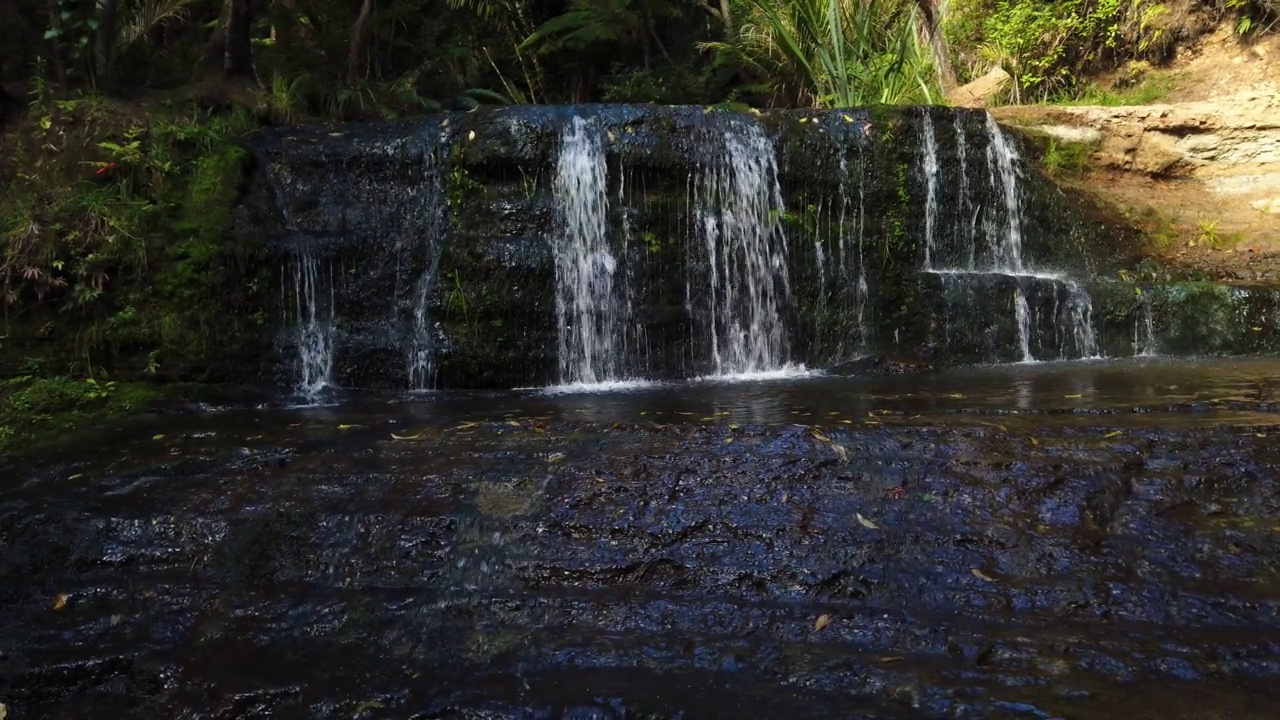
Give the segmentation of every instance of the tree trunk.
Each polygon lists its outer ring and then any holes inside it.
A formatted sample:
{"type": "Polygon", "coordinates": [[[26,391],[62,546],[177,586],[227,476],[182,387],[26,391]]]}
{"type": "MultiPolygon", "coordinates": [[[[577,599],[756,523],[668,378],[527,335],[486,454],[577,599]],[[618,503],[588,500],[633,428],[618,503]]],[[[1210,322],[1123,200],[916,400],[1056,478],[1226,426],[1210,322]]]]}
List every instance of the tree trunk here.
{"type": "Polygon", "coordinates": [[[241,78],[253,76],[253,69],[251,35],[251,28],[253,20],[253,0],[227,0],[229,7],[225,32],[224,72],[227,77],[241,78]]]}
{"type": "Polygon", "coordinates": [[[942,18],[946,0],[916,0],[923,20],[922,24],[924,34],[933,54],[940,88],[944,93],[948,93],[958,85],[951,62],[949,51],[942,29],[942,18]]]}
{"type": "Polygon", "coordinates": [[[116,21],[118,0],[100,0],[98,16],[98,26],[95,32],[95,72],[100,82],[107,82],[111,75],[112,58],[114,51],[114,41],[116,33],[116,21]]]}
{"type": "Polygon", "coordinates": [[[358,16],[350,34],[347,64],[347,78],[348,84],[354,85],[356,81],[359,57],[360,42],[364,26],[372,10],[372,0],[363,0],[358,16]]]}

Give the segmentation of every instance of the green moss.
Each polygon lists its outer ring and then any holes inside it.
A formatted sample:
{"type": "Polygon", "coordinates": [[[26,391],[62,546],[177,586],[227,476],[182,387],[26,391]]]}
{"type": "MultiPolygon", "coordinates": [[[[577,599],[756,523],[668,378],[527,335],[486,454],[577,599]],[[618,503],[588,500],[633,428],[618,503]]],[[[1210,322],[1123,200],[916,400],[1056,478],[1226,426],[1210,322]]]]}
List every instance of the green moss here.
{"type": "Polygon", "coordinates": [[[58,438],[91,421],[104,421],[145,410],[160,396],[157,386],[141,383],[120,383],[90,379],[81,380],[64,377],[37,378],[32,376],[21,376],[0,382],[0,452],[23,446],[39,445],[58,438]]]}

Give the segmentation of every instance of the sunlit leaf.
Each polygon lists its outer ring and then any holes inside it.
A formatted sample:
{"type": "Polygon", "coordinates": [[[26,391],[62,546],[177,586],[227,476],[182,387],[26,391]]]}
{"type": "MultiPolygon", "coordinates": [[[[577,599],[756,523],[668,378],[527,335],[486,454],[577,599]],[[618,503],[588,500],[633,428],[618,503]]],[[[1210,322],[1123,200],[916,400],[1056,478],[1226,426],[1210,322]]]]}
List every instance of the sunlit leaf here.
{"type": "Polygon", "coordinates": [[[1064,398],[1073,399],[1075,399],[1082,398],[1082,394],[1076,393],[1078,394],[1070,394],[1064,395],[1064,398]]]}
{"type": "Polygon", "coordinates": [[[868,529],[873,530],[878,530],[880,529],[878,525],[865,517],[860,513],[856,513],[855,516],[859,524],[868,529]]]}
{"type": "Polygon", "coordinates": [[[419,433],[415,435],[399,435],[392,433],[391,438],[398,441],[407,441],[420,439],[424,433],[419,433]]]}
{"type": "Polygon", "coordinates": [[[152,438],[154,441],[158,441],[162,440],[166,437],[165,434],[155,434],[152,438]]]}
{"type": "Polygon", "coordinates": [[[821,432],[816,429],[812,431],[812,436],[817,440],[821,442],[831,442],[830,438],[821,432]]]}
{"type": "Polygon", "coordinates": [[[55,596],[52,607],[54,611],[59,611],[65,608],[68,602],[68,595],[64,593],[60,593],[55,596]]]}
{"type": "Polygon", "coordinates": [[[1124,431],[1118,430],[1105,434],[1103,438],[1113,438],[1122,435],[1124,431]]]}
{"type": "Polygon", "coordinates": [[[995,578],[991,577],[980,570],[976,568],[971,568],[971,574],[975,577],[986,582],[996,582],[995,578]]]}
{"type": "Polygon", "coordinates": [[[829,625],[830,625],[833,619],[829,614],[822,614],[815,620],[814,631],[820,631],[829,625]]]}
{"type": "Polygon", "coordinates": [[[553,453],[547,457],[547,463],[552,464],[558,463],[563,460],[564,460],[566,456],[565,453],[557,452],[553,453]]]}
{"type": "Polygon", "coordinates": [[[521,427],[521,425],[519,421],[515,420],[508,420],[507,423],[509,426],[516,427],[521,427]]]}

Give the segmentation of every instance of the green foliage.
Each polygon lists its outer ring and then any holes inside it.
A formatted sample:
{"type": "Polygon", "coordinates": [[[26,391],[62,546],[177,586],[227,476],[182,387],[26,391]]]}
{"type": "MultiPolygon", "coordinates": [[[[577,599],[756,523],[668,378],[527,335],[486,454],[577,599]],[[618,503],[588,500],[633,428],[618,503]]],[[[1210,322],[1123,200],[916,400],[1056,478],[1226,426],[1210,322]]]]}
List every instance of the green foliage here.
{"type": "Polygon", "coordinates": [[[955,0],[944,27],[952,47],[959,48],[966,75],[973,77],[996,65],[1002,66],[1014,76],[1020,91],[1046,98],[1074,87],[1085,74],[1111,66],[1126,58],[1164,58],[1178,36],[1174,17],[1166,5],[1156,0],[955,0]]]}
{"type": "Polygon", "coordinates": [[[749,0],[747,20],[730,40],[703,44],[723,58],[738,62],[787,89],[792,102],[819,107],[847,107],[872,104],[894,104],[931,101],[932,59],[917,29],[915,4],[894,0],[793,0],[783,3],[749,0]]]}
{"type": "Polygon", "coordinates": [[[91,378],[45,377],[23,375],[0,382],[0,450],[6,450],[19,444],[31,445],[68,431],[89,418],[108,418],[144,409],[156,399],[157,393],[153,387],[140,384],[123,384],[91,378]]]}
{"type": "Polygon", "coordinates": [[[1043,167],[1050,175],[1060,179],[1069,179],[1080,175],[1088,168],[1090,153],[1090,147],[1081,143],[1062,142],[1055,138],[1051,137],[1047,139],[1042,160],[1043,167]]]}

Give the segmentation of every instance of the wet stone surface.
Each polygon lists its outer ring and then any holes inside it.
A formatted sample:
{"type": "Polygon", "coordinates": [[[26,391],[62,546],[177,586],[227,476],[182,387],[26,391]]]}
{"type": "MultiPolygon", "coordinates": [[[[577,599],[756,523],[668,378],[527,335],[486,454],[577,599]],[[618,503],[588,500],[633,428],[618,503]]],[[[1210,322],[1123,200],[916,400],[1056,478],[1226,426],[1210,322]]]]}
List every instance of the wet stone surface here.
{"type": "Polygon", "coordinates": [[[5,461],[0,499],[0,698],[12,719],[90,717],[189,718],[1272,718],[1280,716],[1280,409],[1269,392],[1280,362],[1087,363],[943,371],[929,375],[666,386],[603,394],[502,393],[350,398],[329,407],[236,409],[143,419],[76,439],[55,452],[5,461]]]}

